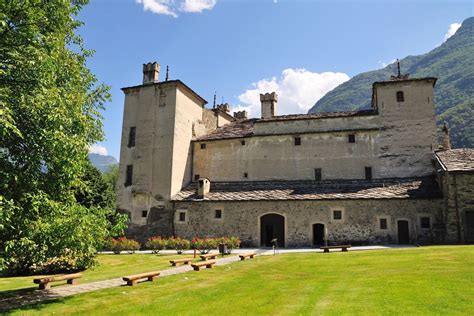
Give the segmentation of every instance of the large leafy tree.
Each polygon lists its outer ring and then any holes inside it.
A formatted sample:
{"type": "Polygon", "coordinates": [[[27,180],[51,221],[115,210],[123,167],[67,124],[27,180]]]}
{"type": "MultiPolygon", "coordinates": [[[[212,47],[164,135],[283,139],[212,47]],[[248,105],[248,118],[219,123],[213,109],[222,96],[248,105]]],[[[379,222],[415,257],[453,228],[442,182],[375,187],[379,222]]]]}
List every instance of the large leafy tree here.
{"type": "Polygon", "coordinates": [[[76,201],[76,190],[87,185],[83,180],[88,166],[87,151],[89,145],[103,138],[100,111],[110,96],[108,87],[98,83],[95,77],[86,66],[86,60],[93,52],[83,47],[82,40],[75,32],[82,23],[74,19],[87,0],[11,0],[0,3],[0,251],[7,269],[13,273],[29,273],[39,271],[73,270],[85,268],[92,265],[95,251],[111,230],[109,218],[112,211],[103,205],[82,205],[76,201]]]}

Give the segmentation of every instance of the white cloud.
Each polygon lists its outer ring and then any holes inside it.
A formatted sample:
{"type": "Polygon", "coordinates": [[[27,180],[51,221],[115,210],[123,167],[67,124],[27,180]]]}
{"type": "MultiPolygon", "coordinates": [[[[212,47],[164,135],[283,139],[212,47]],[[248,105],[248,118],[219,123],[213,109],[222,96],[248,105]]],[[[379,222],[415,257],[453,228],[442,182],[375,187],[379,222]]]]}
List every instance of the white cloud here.
{"type": "Polygon", "coordinates": [[[199,13],[203,11],[204,10],[211,10],[216,4],[217,0],[185,0],[182,4],[180,8],[181,11],[186,12],[195,13],[199,13]]]}
{"type": "Polygon", "coordinates": [[[136,0],[136,3],[142,4],[145,11],[149,11],[157,14],[168,15],[176,18],[178,16],[177,12],[195,13],[199,13],[205,10],[211,10],[216,4],[218,0],[136,0]]]}
{"type": "Polygon", "coordinates": [[[392,63],[396,62],[396,59],[394,59],[388,62],[388,63],[380,61],[377,62],[384,68],[389,65],[394,64],[392,63]]]}
{"type": "Polygon", "coordinates": [[[449,28],[446,34],[445,33],[444,41],[445,41],[456,33],[457,30],[461,27],[461,23],[453,23],[451,24],[450,24],[449,28]]]}
{"type": "Polygon", "coordinates": [[[107,148],[98,144],[94,144],[89,147],[89,153],[92,153],[102,155],[107,155],[108,153],[107,148]]]}
{"type": "Polygon", "coordinates": [[[260,117],[260,101],[259,97],[260,93],[275,92],[279,95],[277,110],[277,115],[302,113],[306,113],[320,98],[340,84],[350,79],[348,75],[344,73],[325,72],[321,73],[314,73],[305,69],[295,69],[289,68],[282,71],[281,78],[273,77],[270,79],[264,79],[252,84],[253,88],[247,90],[238,97],[239,101],[243,104],[238,105],[234,111],[247,110],[250,117],[260,117]]]}

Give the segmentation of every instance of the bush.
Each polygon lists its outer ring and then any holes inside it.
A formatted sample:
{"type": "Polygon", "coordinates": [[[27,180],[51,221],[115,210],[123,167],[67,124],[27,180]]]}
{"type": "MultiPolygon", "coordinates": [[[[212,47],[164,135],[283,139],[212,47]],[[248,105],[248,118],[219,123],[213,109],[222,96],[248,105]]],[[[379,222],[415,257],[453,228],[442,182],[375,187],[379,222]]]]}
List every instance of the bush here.
{"type": "Polygon", "coordinates": [[[198,238],[194,238],[191,243],[193,249],[199,250],[201,254],[205,254],[210,252],[210,250],[215,249],[218,247],[219,241],[222,239],[218,238],[206,238],[202,239],[198,238]]]}
{"type": "Polygon", "coordinates": [[[152,250],[152,251],[154,254],[158,254],[160,250],[166,249],[168,242],[167,240],[159,236],[155,236],[149,238],[145,245],[146,248],[152,250]]]}
{"type": "Polygon", "coordinates": [[[189,240],[183,239],[179,237],[174,238],[172,237],[167,240],[168,249],[172,249],[176,250],[178,254],[182,254],[184,250],[190,249],[190,244],[191,244],[189,240]]]}
{"type": "Polygon", "coordinates": [[[109,249],[115,253],[116,254],[120,254],[121,251],[126,251],[131,254],[140,249],[140,244],[136,241],[132,239],[129,239],[125,237],[119,237],[121,238],[114,239],[112,238],[109,243],[109,249]]]}
{"type": "Polygon", "coordinates": [[[227,246],[228,252],[229,253],[234,249],[236,249],[240,247],[241,242],[239,238],[234,236],[230,236],[232,237],[222,237],[219,242],[224,244],[227,246]]]}

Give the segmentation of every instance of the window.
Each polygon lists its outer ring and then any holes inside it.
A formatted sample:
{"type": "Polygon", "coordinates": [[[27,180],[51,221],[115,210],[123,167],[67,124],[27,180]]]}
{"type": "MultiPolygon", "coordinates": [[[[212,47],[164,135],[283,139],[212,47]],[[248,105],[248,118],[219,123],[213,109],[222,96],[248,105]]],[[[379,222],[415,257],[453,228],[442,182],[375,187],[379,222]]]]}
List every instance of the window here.
{"type": "Polygon", "coordinates": [[[205,143],[201,143],[200,146],[201,149],[205,149],[206,148],[206,144],[205,143]]]}
{"type": "Polygon", "coordinates": [[[315,181],[321,181],[322,177],[321,172],[321,168],[316,168],[315,171],[315,181]]]}
{"type": "Polygon", "coordinates": [[[127,165],[126,168],[126,175],[125,184],[124,184],[126,187],[131,185],[132,184],[133,170],[133,165],[127,165]]]}
{"type": "Polygon", "coordinates": [[[128,143],[128,147],[134,147],[135,145],[136,128],[137,127],[130,127],[129,134],[128,143]]]}
{"type": "Polygon", "coordinates": [[[248,173],[244,173],[243,177],[246,178],[248,178],[248,173]]]}
{"type": "Polygon", "coordinates": [[[222,210],[218,209],[216,210],[215,211],[215,219],[221,219],[222,217],[222,210]]]}
{"type": "Polygon", "coordinates": [[[186,213],[184,212],[179,212],[179,221],[181,222],[185,222],[186,220],[186,213]]]}
{"type": "Polygon", "coordinates": [[[365,179],[368,180],[372,180],[372,168],[370,167],[365,167],[365,179]]]}
{"type": "Polygon", "coordinates": [[[198,181],[200,177],[200,175],[199,174],[195,174],[194,179],[196,181],[198,181]]]}
{"type": "Polygon", "coordinates": [[[424,229],[429,229],[431,228],[430,217],[421,217],[420,220],[421,228],[424,229]]]}
{"type": "Polygon", "coordinates": [[[246,141],[244,140],[242,140],[240,141],[242,146],[244,146],[246,143],[246,141]]]}
{"type": "Polygon", "coordinates": [[[333,219],[336,220],[342,220],[342,211],[340,210],[334,210],[333,213],[333,219]]]}
{"type": "Polygon", "coordinates": [[[348,142],[351,143],[355,143],[355,134],[349,134],[348,137],[348,142]]]}
{"type": "Polygon", "coordinates": [[[297,146],[301,145],[301,137],[295,137],[294,140],[294,145],[297,146]]]}
{"type": "Polygon", "coordinates": [[[397,102],[404,102],[404,92],[402,91],[398,91],[397,90],[396,95],[397,102]]]}
{"type": "Polygon", "coordinates": [[[143,218],[147,217],[148,213],[148,211],[147,210],[143,210],[142,212],[142,216],[143,218]]]}
{"type": "Polygon", "coordinates": [[[380,229],[387,229],[388,227],[387,223],[387,219],[385,218],[381,218],[379,219],[380,229]]]}

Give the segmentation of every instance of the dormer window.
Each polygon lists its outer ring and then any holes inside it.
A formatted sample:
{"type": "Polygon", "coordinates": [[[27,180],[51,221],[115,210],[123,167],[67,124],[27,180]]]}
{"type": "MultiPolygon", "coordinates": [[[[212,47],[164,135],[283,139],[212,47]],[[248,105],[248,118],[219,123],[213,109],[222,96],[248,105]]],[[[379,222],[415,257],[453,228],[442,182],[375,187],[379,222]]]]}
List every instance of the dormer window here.
{"type": "Polygon", "coordinates": [[[402,91],[398,91],[397,90],[396,95],[397,102],[404,102],[404,92],[402,91]]]}

